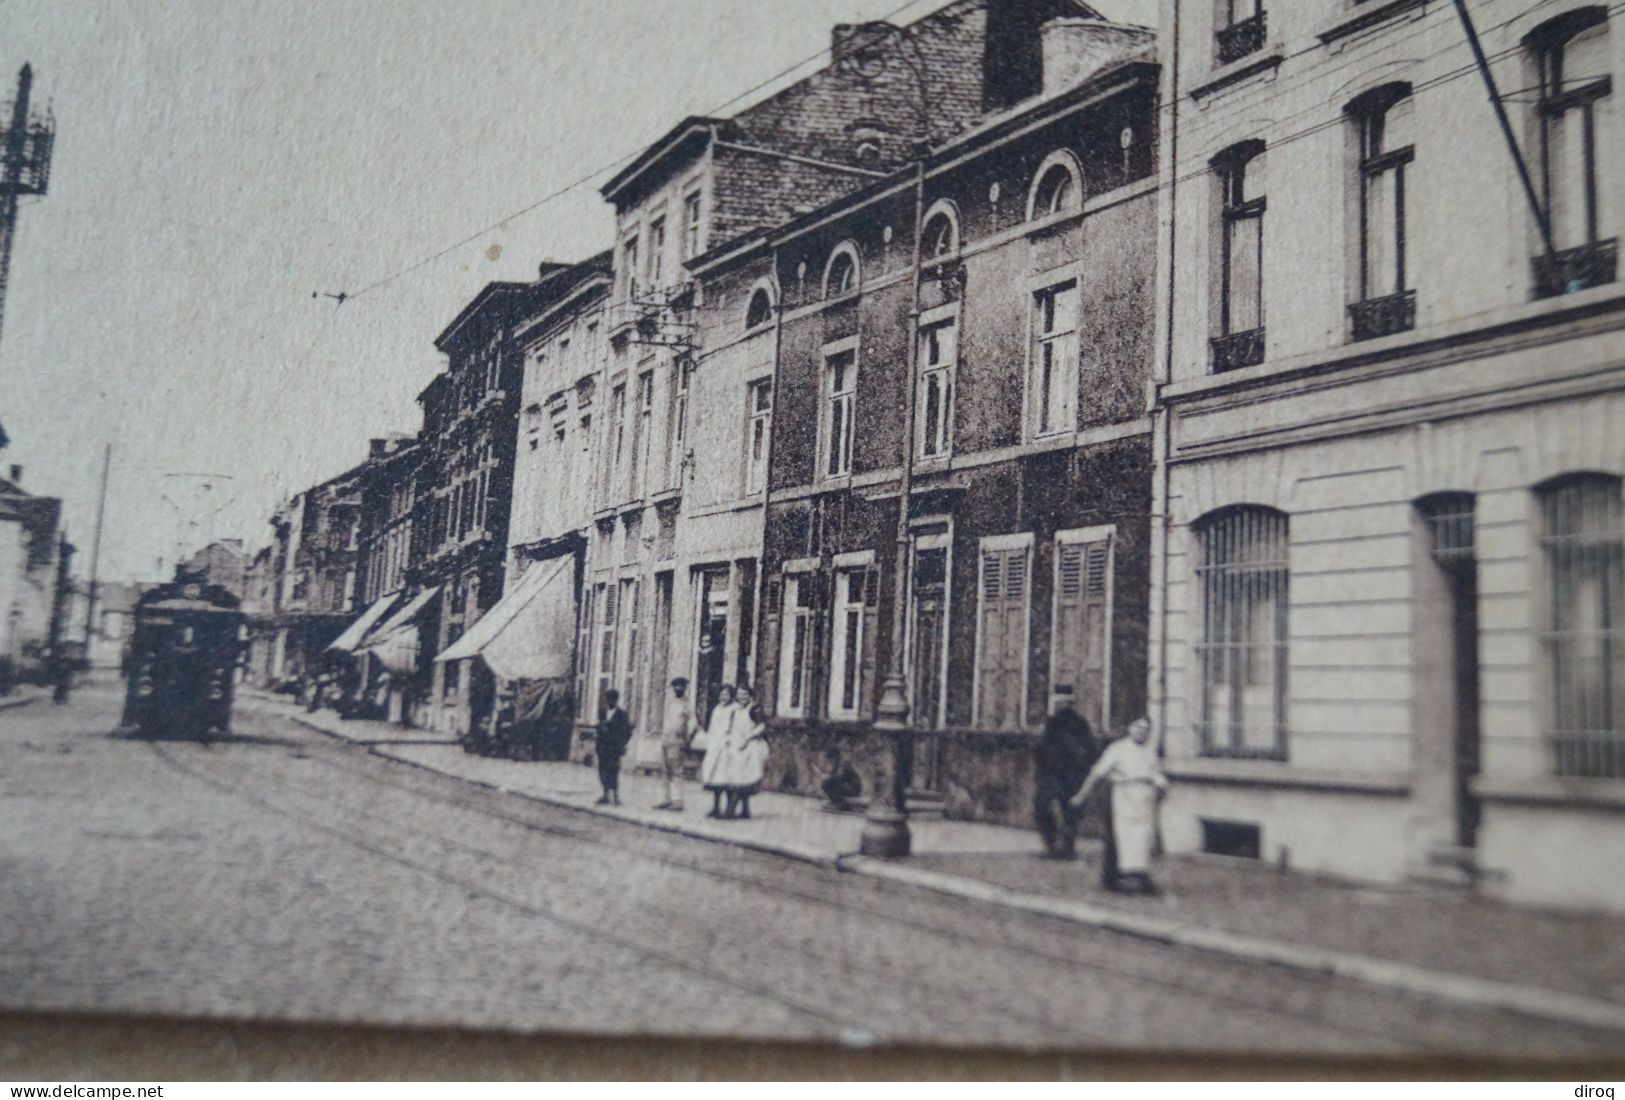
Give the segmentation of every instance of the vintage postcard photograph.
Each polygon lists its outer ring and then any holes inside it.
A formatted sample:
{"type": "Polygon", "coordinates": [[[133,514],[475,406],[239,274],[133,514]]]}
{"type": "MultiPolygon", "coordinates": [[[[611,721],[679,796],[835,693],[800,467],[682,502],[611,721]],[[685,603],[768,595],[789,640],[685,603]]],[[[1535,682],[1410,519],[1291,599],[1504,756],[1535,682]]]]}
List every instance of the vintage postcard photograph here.
{"type": "Polygon", "coordinates": [[[1537,1064],[1625,1058],[1625,280],[1624,4],[1584,0],[207,0],[0,0],[0,1013],[115,1018],[1028,1052],[1537,1064]]]}

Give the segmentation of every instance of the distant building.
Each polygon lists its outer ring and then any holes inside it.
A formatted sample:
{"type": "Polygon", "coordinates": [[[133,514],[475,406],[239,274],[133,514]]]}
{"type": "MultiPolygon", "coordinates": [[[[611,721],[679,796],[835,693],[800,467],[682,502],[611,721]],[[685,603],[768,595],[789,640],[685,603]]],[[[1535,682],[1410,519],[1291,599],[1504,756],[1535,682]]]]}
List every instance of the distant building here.
{"type": "Polygon", "coordinates": [[[42,676],[67,608],[68,594],[65,569],[71,549],[59,532],[62,505],[59,499],[32,495],[21,487],[22,467],[12,465],[9,478],[0,478],[0,658],[7,670],[0,678],[42,676]]]}
{"type": "Polygon", "coordinates": [[[226,539],[213,542],[196,552],[180,566],[189,573],[202,578],[202,582],[220,586],[241,600],[244,594],[246,564],[242,539],[226,539]]]}

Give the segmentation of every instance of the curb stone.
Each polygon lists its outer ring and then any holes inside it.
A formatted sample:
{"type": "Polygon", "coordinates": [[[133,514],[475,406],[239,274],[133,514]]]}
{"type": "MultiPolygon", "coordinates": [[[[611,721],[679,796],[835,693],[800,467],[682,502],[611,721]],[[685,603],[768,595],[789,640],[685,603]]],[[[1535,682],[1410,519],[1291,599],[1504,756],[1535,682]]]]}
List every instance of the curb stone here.
{"type": "Polygon", "coordinates": [[[1625,1005],[1600,999],[1461,975],[1347,952],[1294,945],[1137,914],[1078,900],[1025,894],[997,885],[856,854],[839,854],[753,840],[691,822],[648,820],[614,807],[600,807],[470,779],[385,751],[390,746],[350,740],[298,714],[293,720],[324,735],[358,745],[373,755],[551,806],[610,819],[658,831],[741,848],[854,875],[893,882],[967,900],[1048,917],[1084,927],[1233,960],[1275,966],[1305,974],[1340,978],[1433,1000],[1444,1000],[1615,1031],[1625,1031],[1625,1005]]]}

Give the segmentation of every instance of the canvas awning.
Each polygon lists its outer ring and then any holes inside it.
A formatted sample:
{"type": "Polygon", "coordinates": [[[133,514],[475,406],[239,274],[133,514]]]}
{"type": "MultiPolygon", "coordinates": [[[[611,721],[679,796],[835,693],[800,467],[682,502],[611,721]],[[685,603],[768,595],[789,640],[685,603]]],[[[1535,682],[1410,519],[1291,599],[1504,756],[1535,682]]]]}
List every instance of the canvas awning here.
{"type": "Polygon", "coordinates": [[[464,635],[434,659],[440,663],[481,657],[497,677],[506,680],[563,678],[571,675],[575,624],[574,557],[569,556],[536,564],[464,635]]]}
{"type": "Polygon", "coordinates": [[[419,593],[393,614],[369,638],[364,648],[391,672],[399,675],[414,672],[418,656],[419,640],[418,617],[439,594],[439,586],[432,586],[419,593]]]}
{"type": "Polygon", "coordinates": [[[393,593],[374,602],[326,648],[330,651],[352,653],[360,646],[372,628],[384,617],[399,598],[399,593],[393,593]]]}

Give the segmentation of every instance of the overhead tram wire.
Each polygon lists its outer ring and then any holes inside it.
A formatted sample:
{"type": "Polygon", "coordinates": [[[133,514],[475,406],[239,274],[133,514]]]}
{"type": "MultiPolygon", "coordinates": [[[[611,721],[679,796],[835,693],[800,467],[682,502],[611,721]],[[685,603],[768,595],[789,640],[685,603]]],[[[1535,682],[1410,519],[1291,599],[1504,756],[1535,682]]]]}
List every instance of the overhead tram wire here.
{"type": "MultiPolygon", "coordinates": [[[[417,270],[554,201],[604,175],[619,169],[639,156],[646,147],[638,147],[491,223],[438,250],[377,279],[352,293],[327,294],[341,305],[347,300],[354,300],[417,270]]],[[[808,65],[820,60],[830,51],[826,47],[799,60],[710,109],[707,114],[716,115],[780,81],[808,65]]],[[[934,0],[909,0],[880,17],[880,21],[889,21],[909,9],[934,0]]]]}

